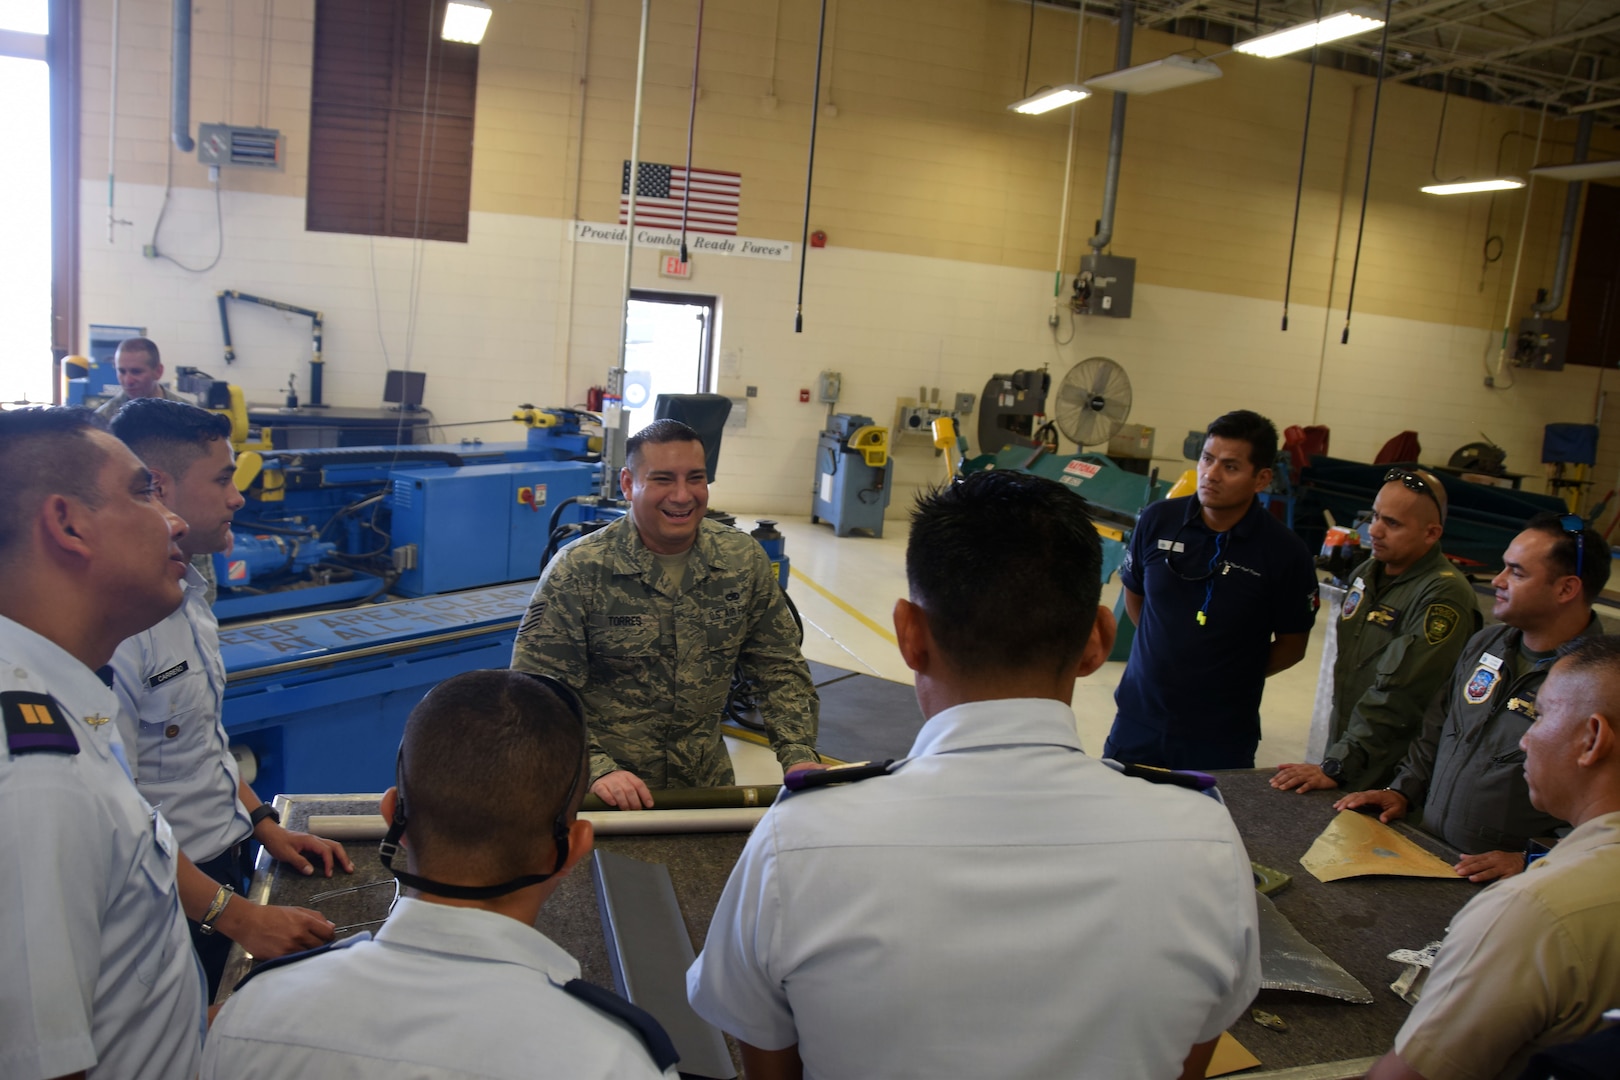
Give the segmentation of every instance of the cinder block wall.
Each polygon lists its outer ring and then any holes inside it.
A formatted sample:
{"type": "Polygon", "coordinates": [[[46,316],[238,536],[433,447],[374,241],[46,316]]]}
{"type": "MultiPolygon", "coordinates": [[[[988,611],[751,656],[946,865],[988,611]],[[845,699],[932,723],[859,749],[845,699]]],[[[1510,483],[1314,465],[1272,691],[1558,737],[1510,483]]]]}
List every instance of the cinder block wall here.
{"type": "MultiPolygon", "coordinates": [[[[1372,104],[1370,79],[1319,71],[1287,334],[1279,326],[1308,66],[1223,55],[1221,81],[1130,101],[1113,252],[1139,260],[1134,318],[1049,326],[1068,116],[1016,117],[1004,105],[1023,95],[1027,8],[1000,0],[848,0],[831,5],[811,227],[829,233],[829,248],[810,251],[804,334],[792,333],[797,262],[699,257],[689,290],[721,296],[720,347],[738,362],[717,388],[732,395],[757,386],[745,429],[731,435],[715,498],[740,511],[806,514],[822,407],[797,400],[824,367],[844,373],[842,409],[892,422],[897,402],[924,387],[979,393],[992,373],[1048,364],[1055,380],[1092,354],[1118,359],[1134,380],[1133,421],[1155,426],[1162,469],[1178,472],[1181,436],[1227,408],[1257,407],[1280,424],[1330,424],[1335,454],[1369,459],[1386,438],[1412,427],[1434,461],[1485,432],[1509,450],[1509,467],[1538,475],[1542,424],[1590,420],[1601,391],[1595,369],[1509,373],[1512,387],[1483,386],[1501,332],[1526,193],[1437,199],[1417,192],[1431,174],[1441,97],[1393,83],[1384,92],[1350,344],[1341,346],[1372,104]],[[1483,262],[1488,236],[1502,237],[1503,257],[1483,262]]],[[[105,241],[110,0],[85,0],[82,293],[85,321],[146,324],[171,363],[192,363],[244,385],[251,400],[276,401],[291,372],[307,384],[308,322],[240,305],[230,313],[240,359],[225,371],[213,294],[232,287],[324,311],[329,402],[376,405],[388,366],[428,371],[428,403],[450,437],[517,438],[501,420],[517,402],[576,403],[616,358],[623,250],[572,241],[571,220],[614,221],[621,163],[628,156],[639,7],[633,0],[500,3],[481,55],[469,243],[424,243],[303,231],[313,13],[312,0],[230,0],[196,6],[192,119],[280,127],[289,147],[283,173],[226,170],[222,183],[223,258],[201,275],[142,258],[173,174],[159,247],[190,265],[206,265],[216,248],[215,203],[203,168],[168,145],[169,6],[161,0],[122,0],[116,213],[133,222],[105,241]]],[[[711,0],[706,6],[694,163],[743,173],[742,234],[799,243],[817,6],[812,0],[711,0]]],[[[642,158],[683,161],[696,1],[660,0],[650,35],[642,158]]],[[[1537,115],[1453,98],[1438,162],[1442,177],[1529,169],[1537,115]]],[[[1099,209],[1111,103],[1105,93],[1079,106],[1066,272],[1071,275],[1099,209]]],[[[1564,186],[1533,187],[1512,322],[1549,280],[1564,186]]],[[[1069,81],[1076,17],[1038,8],[1030,86],[1069,81]]],[[[896,511],[941,469],[926,441],[897,441],[896,511]]],[[[1094,18],[1085,27],[1083,75],[1113,67],[1114,27],[1094,18]]],[[[1189,41],[1140,29],[1136,62],[1188,49],[1189,41]]],[[[1548,121],[1541,161],[1568,160],[1574,124],[1548,121]]],[[[1605,491],[1620,467],[1620,432],[1606,430],[1597,483],[1605,491]]],[[[638,253],[636,285],[663,288],[651,251],[638,253]]],[[[1620,153],[1620,138],[1600,132],[1593,155],[1620,153]]]]}

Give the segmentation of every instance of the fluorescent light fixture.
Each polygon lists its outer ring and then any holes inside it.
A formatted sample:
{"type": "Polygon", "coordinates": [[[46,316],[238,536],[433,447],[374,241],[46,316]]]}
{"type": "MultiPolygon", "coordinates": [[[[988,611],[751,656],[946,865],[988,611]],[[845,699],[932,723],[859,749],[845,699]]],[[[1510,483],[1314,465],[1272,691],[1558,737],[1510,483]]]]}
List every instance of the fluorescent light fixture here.
{"type": "Polygon", "coordinates": [[[1610,100],[1598,101],[1567,107],[1565,111],[1569,114],[1578,114],[1593,111],[1620,107],[1620,99],[1612,99],[1610,100]]]}
{"type": "Polygon", "coordinates": [[[1602,160],[1568,164],[1537,167],[1530,170],[1534,176],[1566,181],[1579,181],[1601,179],[1620,176],[1620,160],[1602,160]]]}
{"type": "Polygon", "coordinates": [[[1274,58],[1298,52],[1313,46],[1361,34],[1382,27],[1385,23],[1378,13],[1368,8],[1353,8],[1316,20],[1253,38],[1234,45],[1236,51],[1265,58],[1274,58]]]}
{"type": "Polygon", "coordinates": [[[1080,101],[1090,96],[1090,91],[1083,87],[1075,84],[1064,84],[1059,86],[1045,89],[1008,106],[1009,110],[1028,115],[1038,115],[1080,101]]]}
{"type": "Polygon", "coordinates": [[[479,0],[451,0],[447,7],[441,34],[443,40],[476,45],[481,43],[492,13],[490,5],[479,0]]]}
{"type": "Polygon", "coordinates": [[[1172,89],[1221,77],[1222,71],[1210,61],[1173,55],[1162,59],[1107,73],[1086,80],[1085,86],[1092,89],[1139,95],[1172,89]]]}
{"type": "Polygon", "coordinates": [[[1512,190],[1524,187],[1525,181],[1516,177],[1503,177],[1469,181],[1428,185],[1421,188],[1424,193],[1439,195],[1463,194],[1490,191],[1512,190]]]}

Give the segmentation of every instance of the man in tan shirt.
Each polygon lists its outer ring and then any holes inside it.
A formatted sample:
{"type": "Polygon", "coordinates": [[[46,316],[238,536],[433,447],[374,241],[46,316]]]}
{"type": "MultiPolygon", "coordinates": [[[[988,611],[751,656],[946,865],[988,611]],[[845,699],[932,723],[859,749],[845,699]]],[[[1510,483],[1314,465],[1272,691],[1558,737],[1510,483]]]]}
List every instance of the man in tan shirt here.
{"type": "Polygon", "coordinates": [[[1368,1080],[1461,1080],[1518,1076],[1534,1051],[1597,1031],[1604,1010],[1620,1006],[1620,636],[1600,636],[1583,641],[1553,666],[1535,702],[1536,717],[1520,742],[1532,804],[1575,825],[1570,834],[1524,873],[1501,881],[1479,894],[1455,916],[1419,1001],[1395,1039],[1395,1047],[1368,1073],[1368,1080]]]}
{"type": "Polygon", "coordinates": [[[148,338],[136,337],[123,340],[116,350],[114,362],[121,388],[120,392],[96,409],[96,414],[109,422],[129,400],[144,398],[165,398],[179,400],[176,395],[160,382],[164,369],[157,345],[148,338]]]}

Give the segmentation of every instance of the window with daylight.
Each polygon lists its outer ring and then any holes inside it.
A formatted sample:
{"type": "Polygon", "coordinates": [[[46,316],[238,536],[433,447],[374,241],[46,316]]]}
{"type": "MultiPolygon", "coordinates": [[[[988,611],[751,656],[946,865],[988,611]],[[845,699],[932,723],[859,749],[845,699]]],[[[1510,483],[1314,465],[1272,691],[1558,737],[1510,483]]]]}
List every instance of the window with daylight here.
{"type": "Polygon", "coordinates": [[[316,8],[306,229],[463,242],[467,239],[478,60],[478,46],[441,41],[439,34],[447,2],[411,3],[401,0],[317,0],[316,8]]]}

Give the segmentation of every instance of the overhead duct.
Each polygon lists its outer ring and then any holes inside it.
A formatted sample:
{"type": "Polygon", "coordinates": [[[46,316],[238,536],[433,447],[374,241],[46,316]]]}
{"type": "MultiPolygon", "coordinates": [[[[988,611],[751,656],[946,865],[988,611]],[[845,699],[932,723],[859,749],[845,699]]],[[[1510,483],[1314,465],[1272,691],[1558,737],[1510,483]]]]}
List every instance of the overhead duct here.
{"type": "MultiPolygon", "coordinates": [[[[1556,260],[1552,292],[1550,296],[1533,304],[1532,311],[1538,316],[1551,314],[1562,306],[1565,297],[1571,251],[1584,185],[1582,181],[1571,181],[1568,186],[1556,260]]],[[[1573,164],[1586,162],[1594,117],[1592,111],[1580,115],[1574,151],[1573,164]]]]}
{"type": "MultiPolygon", "coordinates": [[[[1114,92],[1112,117],[1105,177],[1102,213],[1096,233],[1086,241],[1097,255],[1111,243],[1123,141],[1126,108],[1128,95],[1122,92],[1114,92]]],[[[1130,68],[1135,14],[1135,0],[1120,0],[1115,70],[1130,68]]]]}
{"type": "Polygon", "coordinates": [[[195,143],[190,134],[189,104],[190,99],[191,49],[191,0],[172,0],[171,105],[172,138],[176,147],[187,154],[195,150],[195,143]]]}

